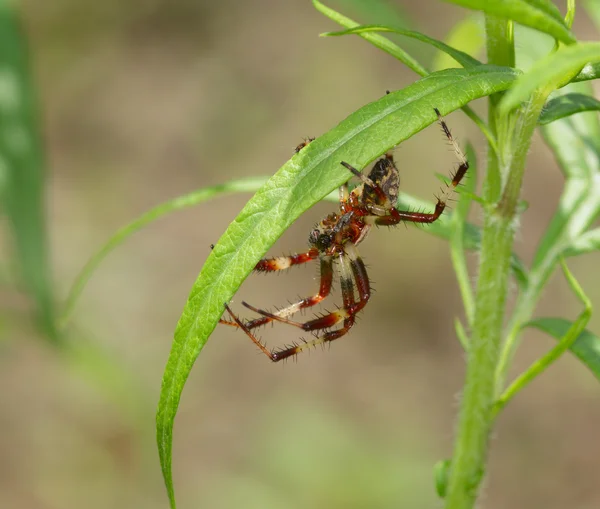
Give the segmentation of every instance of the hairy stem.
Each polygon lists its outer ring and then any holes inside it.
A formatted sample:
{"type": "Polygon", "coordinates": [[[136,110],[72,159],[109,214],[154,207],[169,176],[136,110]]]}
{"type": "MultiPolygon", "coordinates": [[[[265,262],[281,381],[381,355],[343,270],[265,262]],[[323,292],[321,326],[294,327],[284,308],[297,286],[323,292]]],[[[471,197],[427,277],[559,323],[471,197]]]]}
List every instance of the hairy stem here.
{"type": "MultiPolygon", "coordinates": [[[[524,107],[509,118],[498,118],[496,108],[498,98],[490,98],[490,122],[495,132],[502,133],[498,138],[498,152],[489,154],[490,170],[484,191],[486,199],[500,200],[495,203],[489,203],[486,208],[482,238],[480,268],[477,285],[476,304],[468,360],[466,378],[446,502],[446,509],[469,509],[474,506],[485,471],[489,437],[493,421],[493,405],[495,397],[495,372],[499,360],[509,276],[510,260],[514,236],[518,201],[525,167],[526,158],[538,117],[544,102],[545,94],[540,91],[524,107]]],[[[491,63],[511,64],[514,57],[511,28],[507,21],[490,18],[485,21],[488,34],[488,56],[491,63]]]]}
{"type": "Polygon", "coordinates": [[[544,103],[545,93],[540,92],[520,111],[516,119],[514,137],[514,148],[509,159],[500,161],[499,167],[502,175],[507,175],[506,182],[500,201],[487,209],[484,224],[481,252],[481,262],[477,288],[476,307],[468,359],[466,381],[452,466],[446,508],[451,509],[465,509],[473,507],[484,472],[487,455],[489,434],[491,430],[494,415],[492,411],[495,397],[495,373],[499,358],[508,286],[510,259],[514,235],[518,200],[528,151],[539,114],[544,103]]]}

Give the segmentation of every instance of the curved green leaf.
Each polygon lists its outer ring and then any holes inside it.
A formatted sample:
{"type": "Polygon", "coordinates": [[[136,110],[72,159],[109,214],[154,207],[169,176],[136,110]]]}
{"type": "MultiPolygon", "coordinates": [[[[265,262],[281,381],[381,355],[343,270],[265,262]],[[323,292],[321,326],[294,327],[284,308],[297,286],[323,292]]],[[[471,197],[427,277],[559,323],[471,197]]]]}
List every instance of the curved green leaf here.
{"type": "MultiPolygon", "coordinates": [[[[571,352],[577,356],[593,373],[600,381],[600,337],[585,329],[570,347],[571,352]]],[[[527,326],[538,328],[558,340],[566,335],[573,323],[569,320],[558,318],[540,318],[535,320],[528,322],[527,326]]]]}
{"type": "Polygon", "coordinates": [[[555,98],[549,101],[542,112],[539,119],[539,124],[544,125],[559,119],[564,118],[579,113],[587,111],[596,111],[600,110],[600,101],[588,95],[577,93],[570,93],[555,98]]]}
{"type": "MultiPolygon", "coordinates": [[[[423,77],[428,74],[428,70],[409,54],[390,40],[378,34],[366,32],[358,35],[380,49],[393,56],[403,63],[417,74],[423,77]]],[[[317,0],[313,0],[314,7],[325,16],[339,24],[347,28],[353,28],[361,25],[351,19],[343,15],[323,4],[317,0]]]]}
{"type": "Polygon", "coordinates": [[[570,44],[576,41],[575,37],[565,24],[557,8],[549,0],[445,0],[451,3],[475,10],[479,10],[498,17],[512,20],[520,24],[531,27],[539,31],[544,32],[565,43],[570,44]]]}
{"type": "Polygon", "coordinates": [[[385,32],[393,33],[415,39],[430,45],[446,53],[464,67],[468,67],[481,65],[481,62],[467,54],[448,45],[443,42],[418,32],[396,27],[392,27],[383,25],[360,25],[346,30],[333,32],[327,32],[320,35],[325,37],[367,33],[385,32]]]}
{"type": "Polygon", "coordinates": [[[393,3],[388,0],[344,0],[344,6],[359,16],[363,17],[373,23],[378,23],[383,21],[401,26],[409,26],[413,24],[413,20],[408,14],[405,7],[398,3],[393,3]]]}
{"type": "Polygon", "coordinates": [[[576,45],[561,47],[560,49],[535,63],[529,71],[522,75],[515,85],[510,91],[506,93],[499,106],[503,114],[507,114],[511,110],[527,99],[537,89],[544,87],[557,88],[566,81],[571,81],[567,78],[577,73],[588,63],[600,61],[600,43],[581,43],[576,45]]]}
{"type": "Polygon", "coordinates": [[[451,69],[431,74],[406,88],[389,94],[353,113],[337,126],[308,145],[283,166],[254,196],[230,225],[209,256],[192,290],[175,332],[173,345],[165,370],[157,414],[157,439],[162,469],[172,507],[175,503],[171,472],[172,433],[174,420],[183,387],[197,356],[222,315],[224,303],[228,302],[258,261],[283,232],[306,210],[350,178],[350,174],[339,162],[346,161],[360,170],[378,157],[436,120],[434,106],[445,114],[466,104],[473,99],[506,90],[516,78],[517,72],[511,69],[492,66],[480,66],[467,69],[451,69]]]}
{"type": "MultiPolygon", "coordinates": [[[[404,50],[388,39],[377,34],[367,32],[356,34],[360,37],[399,60],[416,73],[423,77],[428,75],[429,71],[404,50]]],[[[343,15],[326,6],[317,0],[313,0],[313,4],[317,10],[340,25],[350,29],[357,27],[359,24],[343,15]]],[[[470,107],[465,105],[462,109],[465,114],[474,122],[486,137],[492,150],[497,150],[495,136],[488,126],[470,107]]]]}
{"type": "Polygon", "coordinates": [[[252,177],[246,179],[236,180],[197,190],[187,194],[162,203],[143,214],[130,223],[118,230],[88,261],[76,277],[65,302],[59,324],[59,328],[63,329],[70,318],[75,304],[93,273],[104,258],[118,246],[133,234],[149,224],[172,212],[190,207],[220,195],[236,192],[250,192],[258,190],[268,179],[268,177],[252,177]]]}
{"type": "Polygon", "coordinates": [[[0,0],[0,175],[3,205],[9,220],[15,242],[18,265],[27,288],[36,301],[39,321],[47,336],[53,340],[57,338],[54,316],[54,305],[52,292],[45,221],[44,202],[45,166],[43,145],[39,133],[39,124],[35,95],[29,70],[29,60],[26,44],[26,37],[19,22],[15,6],[6,0],[0,0]]]}

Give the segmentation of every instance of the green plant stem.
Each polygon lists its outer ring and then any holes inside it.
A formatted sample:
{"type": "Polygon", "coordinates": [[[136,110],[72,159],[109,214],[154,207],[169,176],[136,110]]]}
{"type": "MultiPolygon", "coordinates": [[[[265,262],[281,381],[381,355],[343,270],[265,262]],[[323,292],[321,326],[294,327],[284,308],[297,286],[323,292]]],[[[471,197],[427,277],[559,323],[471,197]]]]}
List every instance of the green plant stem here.
{"type": "MultiPolygon", "coordinates": [[[[527,154],[540,112],[547,96],[546,90],[535,94],[525,106],[510,118],[498,118],[496,107],[499,98],[490,98],[490,123],[494,131],[503,133],[498,137],[499,152],[489,154],[489,161],[492,168],[484,187],[484,195],[488,202],[486,207],[481,249],[481,261],[477,287],[477,297],[468,357],[466,380],[446,501],[446,509],[471,509],[475,504],[480,484],[484,475],[488,449],[488,442],[493,420],[493,406],[495,398],[495,371],[499,360],[508,284],[511,251],[514,237],[517,209],[527,154]],[[501,191],[501,181],[507,182],[501,191]],[[499,203],[489,203],[499,198],[499,203]]],[[[511,25],[504,20],[488,17],[486,21],[488,40],[488,57],[491,64],[512,65],[514,58],[514,48],[511,25]]]]}
{"type": "Polygon", "coordinates": [[[545,90],[535,94],[519,114],[515,122],[514,149],[508,159],[499,162],[500,173],[508,176],[499,204],[486,207],[481,252],[481,264],[477,287],[477,299],[469,352],[465,387],[446,503],[447,509],[463,509],[472,508],[476,500],[479,485],[483,477],[487,455],[489,435],[493,421],[493,405],[495,397],[495,371],[499,359],[510,263],[510,255],[514,237],[515,219],[527,154],[540,112],[547,96],[545,90]]]}

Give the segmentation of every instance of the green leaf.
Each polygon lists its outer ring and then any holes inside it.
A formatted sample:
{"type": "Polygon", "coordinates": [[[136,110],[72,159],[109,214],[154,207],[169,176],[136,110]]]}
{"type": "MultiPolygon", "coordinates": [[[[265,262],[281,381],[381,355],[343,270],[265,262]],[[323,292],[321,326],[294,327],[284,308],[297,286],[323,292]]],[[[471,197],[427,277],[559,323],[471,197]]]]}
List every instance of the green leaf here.
{"type": "MultiPolygon", "coordinates": [[[[585,329],[570,347],[571,352],[579,358],[593,373],[600,381],[600,337],[585,329]]],[[[573,324],[573,322],[565,319],[557,318],[540,318],[529,322],[527,326],[538,328],[558,340],[565,336],[573,324]]]]}
{"type": "Polygon", "coordinates": [[[29,71],[29,59],[26,46],[26,40],[15,11],[14,2],[0,0],[0,172],[3,206],[8,217],[14,239],[19,266],[26,287],[36,300],[38,319],[42,328],[50,339],[57,340],[55,325],[44,209],[45,162],[39,127],[35,96],[29,71]]]}
{"type": "MultiPolygon", "coordinates": [[[[388,39],[379,35],[367,32],[356,34],[392,56],[396,58],[422,77],[429,75],[429,71],[418,62],[414,58],[401,48],[388,39]]],[[[317,0],[313,0],[313,4],[317,10],[339,24],[347,28],[356,28],[359,24],[324,5],[317,0]]],[[[497,150],[495,136],[486,123],[468,106],[463,106],[462,110],[479,128],[486,137],[493,150],[497,150]]]]}
{"type": "MultiPolygon", "coordinates": [[[[387,38],[373,33],[365,32],[358,35],[380,49],[393,56],[403,63],[417,74],[421,76],[427,76],[428,70],[409,54],[387,38]]],[[[313,0],[313,4],[316,9],[324,15],[342,26],[349,28],[353,28],[361,25],[351,19],[326,6],[317,0],[313,0]]]]}
{"type": "Polygon", "coordinates": [[[408,26],[412,25],[411,19],[408,15],[404,7],[397,3],[392,3],[386,0],[343,0],[344,7],[352,9],[356,14],[369,20],[369,22],[377,23],[385,20],[386,23],[391,23],[402,26],[408,26]]]}
{"type": "Polygon", "coordinates": [[[308,145],[283,166],[247,204],[221,238],[209,256],[192,290],[175,332],[174,342],[164,374],[157,416],[157,439],[162,469],[171,504],[175,508],[171,469],[171,457],[173,424],[183,387],[197,356],[222,315],[224,303],[228,302],[265,252],[301,214],[351,177],[339,162],[345,161],[360,169],[436,120],[434,106],[445,114],[466,104],[471,100],[507,89],[515,79],[517,73],[513,69],[490,66],[479,66],[467,69],[451,69],[434,73],[401,90],[391,93],[353,113],[338,125],[308,145]]]}
{"type": "Polygon", "coordinates": [[[600,228],[585,232],[573,242],[570,245],[564,253],[565,256],[575,256],[596,251],[600,251],[600,228]]]}
{"type": "Polygon", "coordinates": [[[555,52],[538,61],[529,71],[522,75],[515,85],[503,98],[499,106],[503,114],[507,114],[511,110],[517,107],[522,102],[528,99],[531,94],[537,89],[546,87],[552,89],[558,88],[564,83],[570,81],[567,77],[578,74],[587,63],[600,61],[600,43],[581,43],[575,45],[562,47],[555,52]]]}
{"type": "MultiPolygon", "coordinates": [[[[543,126],[541,132],[545,141],[554,153],[560,168],[567,179],[583,180],[582,185],[586,188],[593,190],[596,179],[600,172],[600,122],[597,114],[592,112],[564,118],[543,126]]],[[[571,84],[558,92],[560,93],[582,93],[588,96],[593,90],[589,83],[571,84]]]]}
{"type": "Polygon", "coordinates": [[[415,39],[430,45],[446,53],[464,67],[468,67],[481,65],[481,62],[467,54],[448,45],[443,42],[418,32],[396,27],[392,27],[383,25],[360,25],[346,30],[334,32],[327,32],[321,35],[325,37],[380,32],[389,32],[415,39]]]}
{"type": "MultiPolygon", "coordinates": [[[[473,57],[480,54],[485,45],[485,37],[480,15],[476,14],[470,14],[454,25],[445,39],[447,45],[462,51],[473,57]]],[[[433,70],[439,70],[456,66],[452,57],[444,52],[438,52],[432,65],[433,70]]]]}
{"type": "Polygon", "coordinates": [[[582,304],[584,308],[575,321],[571,322],[569,326],[564,333],[557,336],[558,342],[552,349],[531,364],[529,368],[516,378],[495,402],[492,411],[494,417],[504,408],[511,399],[545,371],[563,355],[567,350],[572,349],[575,343],[585,331],[585,329],[592,315],[592,305],[590,300],[579,283],[570,271],[563,258],[560,259],[561,265],[565,277],[572,291],[582,304]]]}
{"type": "Polygon", "coordinates": [[[588,95],[576,93],[570,93],[555,98],[549,101],[542,112],[539,119],[539,124],[544,125],[559,119],[564,118],[579,113],[587,111],[596,111],[600,110],[600,101],[588,95]]]}
{"type": "Polygon", "coordinates": [[[539,31],[544,32],[563,42],[568,44],[576,41],[575,37],[565,24],[557,8],[549,1],[543,0],[447,0],[451,3],[475,10],[483,11],[484,13],[512,20],[523,25],[531,27],[539,31]]]}

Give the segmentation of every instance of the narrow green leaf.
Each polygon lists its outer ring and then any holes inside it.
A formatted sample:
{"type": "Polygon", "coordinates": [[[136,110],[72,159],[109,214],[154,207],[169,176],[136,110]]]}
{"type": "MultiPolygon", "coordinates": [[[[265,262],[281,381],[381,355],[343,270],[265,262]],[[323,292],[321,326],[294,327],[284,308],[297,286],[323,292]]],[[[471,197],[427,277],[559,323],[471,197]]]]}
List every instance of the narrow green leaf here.
{"type": "Polygon", "coordinates": [[[600,101],[588,95],[576,93],[571,93],[556,97],[548,102],[539,118],[539,124],[544,125],[559,119],[564,118],[579,113],[587,111],[596,111],[600,110],[600,101]]]}
{"type": "Polygon", "coordinates": [[[574,344],[584,332],[592,314],[592,304],[579,283],[570,271],[561,257],[561,266],[566,279],[573,292],[583,305],[584,308],[577,318],[568,328],[565,333],[558,336],[558,343],[549,351],[531,364],[531,366],[515,379],[496,401],[492,410],[495,417],[507,404],[511,399],[545,371],[563,355],[568,350],[572,348],[574,344]]]}
{"type": "Polygon", "coordinates": [[[578,73],[587,63],[600,61],[600,43],[581,43],[575,45],[562,47],[553,53],[535,63],[529,71],[522,75],[515,85],[504,96],[499,107],[503,114],[507,114],[511,110],[517,107],[522,102],[528,99],[535,90],[543,87],[558,88],[564,83],[569,81],[568,77],[578,73]]]}
{"type": "Polygon", "coordinates": [[[437,119],[433,108],[437,106],[443,115],[466,104],[471,100],[507,89],[518,74],[512,69],[489,66],[480,66],[467,69],[451,69],[432,74],[404,89],[391,93],[353,113],[330,131],[315,140],[287,163],[259,190],[225,232],[208,258],[192,290],[175,332],[174,342],[165,371],[157,415],[157,439],[162,469],[171,504],[175,508],[171,469],[171,457],[173,424],[183,387],[196,358],[223,312],[224,303],[228,302],[258,261],[283,232],[306,210],[350,178],[340,162],[345,161],[360,169],[388,150],[410,137],[437,119]]]}
{"type": "Polygon", "coordinates": [[[572,27],[574,20],[576,12],[576,0],[567,0],[567,12],[564,19],[565,21],[565,25],[570,29],[572,29],[572,27]]]}
{"type": "MultiPolygon", "coordinates": [[[[560,11],[552,0],[523,0],[528,4],[533,7],[543,12],[552,17],[558,21],[565,22],[563,17],[560,11]]],[[[570,0],[566,0],[569,2],[570,4],[570,0]]]]}
{"type": "Polygon", "coordinates": [[[596,251],[600,251],[600,228],[596,228],[583,234],[574,241],[567,249],[564,254],[566,256],[575,256],[596,251]]]}
{"type": "MultiPolygon", "coordinates": [[[[583,180],[582,185],[593,190],[596,176],[600,174],[600,121],[597,114],[592,112],[564,118],[541,127],[541,132],[546,142],[555,155],[560,168],[567,179],[583,180]]],[[[590,83],[571,84],[557,93],[581,93],[589,96],[593,90],[590,83]]]]}
{"type": "Polygon", "coordinates": [[[367,33],[386,32],[393,33],[415,39],[430,45],[446,53],[464,67],[468,67],[481,65],[481,62],[467,54],[448,45],[443,42],[418,32],[396,27],[392,27],[383,25],[360,25],[353,28],[341,31],[321,33],[324,37],[367,33]]]}
{"type": "Polygon", "coordinates": [[[269,177],[252,177],[246,179],[236,180],[197,190],[187,194],[162,203],[143,214],[130,223],[120,229],[91,257],[75,279],[68,294],[59,322],[59,328],[63,329],[70,318],[75,304],[93,273],[108,254],[136,232],[155,221],[170,213],[194,206],[212,198],[225,194],[237,192],[255,192],[267,181],[269,177]]]}
{"type": "Polygon", "coordinates": [[[556,39],[568,44],[576,42],[575,37],[565,24],[559,12],[553,4],[547,0],[445,0],[451,3],[471,9],[482,11],[487,14],[493,15],[498,17],[512,20],[523,25],[531,27],[539,31],[547,33],[556,39]]]}
{"type": "MultiPolygon", "coordinates": [[[[428,75],[428,70],[409,54],[401,48],[385,37],[372,33],[366,32],[358,35],[380,49],[393,56],[403,63],[421,77],[428,75]]],[[[351,19],[326,6],[317,0],[313,0],[314,7],[325,16],[339,24],[347,28],[353,28],[361,25],[351,19]]]]}
{"type": "Polygon", "coordinates": [[[382,22],[390,23],[401,26],[409,26],[413,24],[404,7],[400,4],[396,3],[392,3],[386,0],[343,0],[343,6],[353,10],[357,15],[369,20],[369,22],[377,23],[382,22]]]}
{"type": "MultiPolygon", "coordinates": [[[[445,39],[445,43],[449,46],[466,53],[474,58],[481,53],[485,45],[484,31],[480,14],[470,14],[453,26],[445,39]]],[[[434,59],[432,66],[433,70],[439,70],[452,67],[456,67],[455,60],[450,55],[440,51],[434,59]]]]}
{"type": "MultiPolygon", "coordinates": [[[[600,381],[600,337],[585,329],[570,347],[571,352],[579,358],[593,373],[600,381]]],[[[529,322],[526,326],[538,328],[558,340],[565,336],[573,324],[573,322],[565,319],[557,318],[540,318],[529,322]]]]}
{"type": "Polygon", "coordinates": [[[3,206],[8,216],[14,239],[19,266],[25,285],[36,301],[38,318],[43,330],[50,339],[56,340],[57,336],[55,325],[44,211],[44,154],[40,135],[35,96],[29,71],[29,60],[26,45],[26,39],[19,22],[14,2],[0,0],[0,172],[3,206]]]}
{"type": "MultiPolygon", "coordinates": [[[[428,75],[429,71],[413,58],[408,53],[388,39],[377,34],[369,33],[359,33],[358,35],[380,49],[393,56],[413,70],[416,73],[423,77],[428,75]]],[[[342,26],[349,28],[353,28],[359,26],[359,24],[324,5],[317,0],[313,0],[313,4],[317,10],[342,26]]],[[[491,148],[496,151],[496,141],[494,135],[486,123],[468,106],[463,106],[462,110],[478,127],[487,139],[491,148]]]]}

